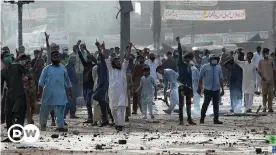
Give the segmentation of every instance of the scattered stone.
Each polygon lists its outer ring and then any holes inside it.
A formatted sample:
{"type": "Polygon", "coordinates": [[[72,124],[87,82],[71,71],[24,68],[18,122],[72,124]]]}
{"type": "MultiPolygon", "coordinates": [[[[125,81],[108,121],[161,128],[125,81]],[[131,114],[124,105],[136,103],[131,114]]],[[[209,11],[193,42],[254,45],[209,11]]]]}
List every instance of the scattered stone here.
{"type": "Polygon", "coordinates": [[[58,138],[60,136],[57,134],[53,134],[52,133],[51,138],[55,139],[53,138],[58,138]]]}
{"type": "Polygon", "coordinates": [[[118,143],[121,144],[126,144],[128,142],[125,140],[119,140],[118,143]]]}
{"type": "Polygon", "coordinates": [[[260,148],[255,148],[256,155],[257,154],[262,154],[262,149],[260,148]]]}
{"type": "Polygon", "coordinates": [[[75,130],[71,133],[74,135],[79,135],[80,132],[77,130],[75,130]]]}
{"type": "Polygon", "coordinates": [[[103,149],[102,145],[97,144],[95,147],[96,150],[103,150],[103,149]]]}
{"type": "Polygon", "coordinates": [[[251,129],[251,132],[256,132],[256,129],[251,129]]]}
{"type": "Polygon", "coordinates": [[[206,153],[206,155],[210,155],[215,153],[215,150],[207,150],[206,153]]]}
{"type": "Polygon", "coordinates": [[[97,137],[97,134],[94,134],[93,137],[97,137]]]}
{"type": "Polygon", "coordinates": [[[266,135],[267,135],[267,131],[263,131],[263,134],[266,135]]]}
{"type": "Polygon", "coordinates": [[[140,150],[144,150],[144,148],[142,147],[140,147],[140,150]]]}

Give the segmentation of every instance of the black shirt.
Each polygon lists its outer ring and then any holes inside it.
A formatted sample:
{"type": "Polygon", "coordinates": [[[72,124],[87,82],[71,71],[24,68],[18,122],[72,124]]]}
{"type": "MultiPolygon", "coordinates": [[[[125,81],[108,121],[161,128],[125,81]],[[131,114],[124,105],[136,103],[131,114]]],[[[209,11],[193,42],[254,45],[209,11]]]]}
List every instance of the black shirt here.
{"type": "Polygon", "coordinates": [[[96,58],[94,59],[93,60],[95,64],[89,63],[86,62],[81,52],[79,51],[78,50],[78,54],[81,61],[84,67],[83,74],[83,88],[88,88],[93,90],[94,84],[94,82],[92,76],[92,70],[93,68],[96,64],[97,63],[96,58]]]}
{"type": "Polygon", "coordinates": [[[1,70],[1,91],[3,90],[4,82],[6,82],[8,90],[8,95],[12,95],[11,98],[15,100],[22,95],[24,95],[23,78],[22,80],[23,75],[26,75],[30,72],[20,64],[12,64],[7,67],[6,67],[1,70]]]}
{"type": "Polygon", "coordinates": [[[190,65],[185,63],[182,58],[182,50],[180,42],[178,45],[179,58],[178,59],[178,66],[179,74],[178,81],[182,83],[184,85],[191,88],[192,90],[192,73],[190,65]]]}

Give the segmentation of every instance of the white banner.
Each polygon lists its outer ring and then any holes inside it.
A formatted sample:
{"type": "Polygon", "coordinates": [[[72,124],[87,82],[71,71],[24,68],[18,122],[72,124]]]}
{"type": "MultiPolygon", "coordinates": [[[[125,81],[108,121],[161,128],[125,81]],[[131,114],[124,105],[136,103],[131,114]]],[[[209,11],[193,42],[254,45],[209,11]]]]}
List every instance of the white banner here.
{"type": "Polygon", "coordinates": [[[245,20],[246,18],[246,14],[245,10],[199,10],[195,11],[191,10],[177,10],[165,9],[164,13],[164,17],[165,19],[174,20],[196,20],[207,21],[222,20],[220,21],[227,20],[245,20]]]}
{"type": "Polygon", "coordinates": [[[216,6],[218,4],[218,0],[213,0],[211,1],[207,0],[203,1],[193,0],[169,0],[171,1],[166,1],[166,5],[172,5],[176,6],[177,4],[177,6],[181,5],[186,6],[216,6]]]}
{"type": "Polygon", "coordinates": [[[69,48],[69,36],[68,32],[49,32],[50,36],[49,41],[50,45],[52,43],[58,44],[60,47],[61,50],[64,46],[65,47],[69,48]]]}
{"type": "MultiPolygon", "coordinates": [[[[262,39],[266,39],[269,37],[268,32],[269,31],[254,31],[252,32],[239,32],[225,33],[221,33],[203,34],[199,34],[195,35],[195,39],[194,42],[197,43],[209,42],[213,42],[216,44],[229,44],[236,43],[245,42],[250,39],[257,34],[259,34],[261,38],[262,39]]],[[[182,44],[190,44],[192,43],[190,35],[186,35],[186,36],[180,39],[182,44]]]]}

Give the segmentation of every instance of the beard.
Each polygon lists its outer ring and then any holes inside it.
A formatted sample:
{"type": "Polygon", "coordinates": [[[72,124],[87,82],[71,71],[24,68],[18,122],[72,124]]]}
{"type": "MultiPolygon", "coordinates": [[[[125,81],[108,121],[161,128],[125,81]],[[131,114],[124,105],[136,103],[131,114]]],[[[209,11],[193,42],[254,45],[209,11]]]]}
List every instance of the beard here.
{"type": "Polygon", "coordinates": [[[53,61],[52,59],[52,64],[56,66],[58,66],[60,62],[61,61],[56,60],[58,61],[53,61]]]}
{"type": "Polygon", "coordinates": [[[112,65],[112,68],[116,69],[121,70],[121,66],[112,65]]]}

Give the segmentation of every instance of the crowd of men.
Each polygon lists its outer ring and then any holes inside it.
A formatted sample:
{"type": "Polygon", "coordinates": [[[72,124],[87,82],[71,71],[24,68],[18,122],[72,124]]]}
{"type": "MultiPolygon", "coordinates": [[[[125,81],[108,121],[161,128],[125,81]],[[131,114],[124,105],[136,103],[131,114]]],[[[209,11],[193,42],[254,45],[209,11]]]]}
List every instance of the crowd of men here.
{"type": "MultiPolygon", "coordinates": [[[[79,78],[82,78],[82,86],[83,98],[86,104],[88,116],[84,123],[89,123],[95,126],[103,127],[107,125],[113,125],[117,131],[122,131],[131,114],[136,115],[139,108],[144,119],[154,119],[152,107],[157,96],[157,92],[163,85],[164,89],[164,101],[168,107],[164,112],[171,115],[177,104],[179,105],[179,124],[183,125],[183,110],[185,105],[188,124],[196,125],[192,118],[192,103],[194,107],[194,113],[200,116],[200,124],[204,123],[208,107],[211,101],[213,102],[214,124],[223,124],[219,119],[219,105],[224,92],[223,67],[230,72],[229,84],[231,103],[231,112],[235,112],[245,106],[247,112],[252,112],[254,94],[263,95],[263,112],[273,112],[272,103],[275,80],[275,53],[269,54],[269,49],[264,48],[261,54],[261,47],[254,53],[248,52],[244,61],[244,53],[242,49],[232,53],[227,61],[222,63],[225,52],[223,48],[221,56],[216,55],[206,49],[204,55],[195,55],[191,52],[183,53],[179,37],[175,39],[179,47],[173,52],[168,51],[164,60],[145,49],[140,50],[135,54],[131,53],[133,44],[129,41],[122,63],[117,48],[106,49],[104,41],[102,44],[96,41],[97,52],[93,53],[89,52],[84,44],[79,40],[73,47],[73,53],[68,54],[68,48],[63,48],[61,54],[58,44],[49,44],[49,35],[45,32],[47,51],[50,55],[49,59],[42,49],[34,51],[34,59],[25,53],[25,47],[19,46],[16,57],[12,56],[8,47],[3,47],[1,55],[1,123],[6,123],[8,129],[14,124],[24,125],[26,115],[28,123],[34,124],[33,118],[37,101],[41,101],[39,116],[39,123],[42,131],[46,131],[48,117],[50,113],[52,120],[51,126],[57,126],[56,131],[67,132],[66,116],[69,115],[71,119],[80,119],[76,115],[76,109],[79,93],[79,78]],[[202,107],[199,106],[202,93],[205,95],[202,107]],[[241,102],[244,93],[244,106],[241,102]],[[82,76],[77,75],[82,70],[82,76]],[[78,65],[79,61],[82,69],[78,65]]],[[[8,138],[2,142],[11,142],[8,138]]],[[[258,111],[262,108],[260,105],[258,111]]]]}

